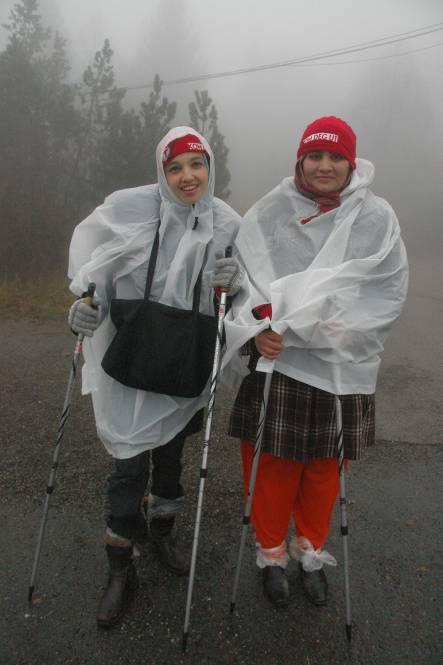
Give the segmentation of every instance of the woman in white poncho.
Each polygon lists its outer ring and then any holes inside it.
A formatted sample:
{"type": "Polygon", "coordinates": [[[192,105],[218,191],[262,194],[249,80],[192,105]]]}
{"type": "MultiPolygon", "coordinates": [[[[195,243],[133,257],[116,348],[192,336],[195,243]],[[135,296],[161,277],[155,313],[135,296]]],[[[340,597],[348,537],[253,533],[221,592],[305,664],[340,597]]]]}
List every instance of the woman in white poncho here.
{"type": "Polygon", "coordinates": [[[289,590],[285,571],[288,561],[286,537],[292,516],[296,532],[289,551],[299,561],[304,591],[315,605],[325,605],[328,585],[322,564],[336,564],[335,559],[323,549],[339,487],[334,395],[342,395],[345,459],[358,459],[363,449],[374,442],[374,392],[383,344],[394,320],[399,316],[406,294],[408,274],[406,255],[396,217],[389,204],[369,191],[375,170],[370,162],[356,158],[356,137],[351,127],[338,117],[322,117],[308,125],[300,141],[294,178],[287,178],[250,209],[243,220],[236,243],[236,252],[245,277],[225,326],[228,351],[225,357],[226,376],[244,376],[232,413],[229,434],[241,439],[245,493],[248,486],[264,384],[264,371],[274,369],[251,515],[257,542],[257,564],[263,571],[264,591],[274,604],[281,607],[289,602],[289,590]],[[264,303],[270,316],[257,322],[251,311],[264,303]],[[249,355],[249,373],[245,366],[243,356],[249,355]]]}
{"type": "Polygon", "coordinates": [[[115,192],[75,229],[70,249],[69,275],[72,279],[71,290],[81,298],[70,309],[69,322],[73,331],[88,336],[84,346],[83,393],[91,393],[98,435],[114,459],[114,470],[108,481],[107,495],[109,507],[105,540],[110,567],[109,581],[99,605],[97,616],[98,625],[106,628],[119,623],[133,594],[137,580],[132,561],[133,545],[146,540],[146,523],[141,508],[150,477],[150,457],[152,453],[152,479],[147,503],[151,538],[163,563],[175,574],[187,574],[188,567],[175,540],[174,518],[184,495],[180,481],[182,451],[186,436],[201,430],[202,410],[208,399],[207,388],[198,397],[177,397],[129,387],[109,376],[102,368],[102,359],[116,332],[109,313],[112,299],[143,299],[147,281],[148,261],[154,246],[158,243],[158,251],[150,294],[150,299],[184,311],[192,309],[194,286],[201,284],[199,310],[204,314],[214,315],[214,292],[211,281],[217,253],[232,245],[237,232],[239,217],[228,205],[213,196],[215,176],[213,154],[206,140],[190,127],[177,127],[169,132],[157,146],[158,184],[139,187],[115,192]],[[90,282],[96,283],[96,309],[90,307],[83,299],[90,282]]]}

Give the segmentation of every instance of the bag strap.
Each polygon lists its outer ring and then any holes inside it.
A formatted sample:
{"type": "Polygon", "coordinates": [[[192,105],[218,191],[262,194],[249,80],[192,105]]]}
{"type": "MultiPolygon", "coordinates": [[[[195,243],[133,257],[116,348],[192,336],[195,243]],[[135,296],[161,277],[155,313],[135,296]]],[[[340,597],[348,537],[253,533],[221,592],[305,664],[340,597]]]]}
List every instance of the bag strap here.
{"type": "MultiPolygon", "coordinates": [[[[144,300],[148,302],[150,294],[155,270],[155,269],[159,246],[159,230],[161,221],[159,220],[155,237],[149,260],[145,290],[144,300]]],[[[194,287],[193,298],[193,305],[192,309],[194,314],[198,314],[200,301],[203,269],[206,263],[207,257],[207,248],[206,248],[204,260],[194,287]]]]}
{"type": "Polygon", "coordinates": [[[200,297],[201,292],[202,276],[203,268],[206,262],[206,256],[200,271],[196,282],[194,287],[193,300],[193,306],[192,308],[194,315],[197,315],[199,311],[200,297]]]}
{"type": "Polygon", "coordinates": [[[159,219],[155,237],[149,260],[148,267],[144,298],[145,301],[149,300],[153,279],[155,269],[159,246],[159,237],[160,221],[159,219]]]}

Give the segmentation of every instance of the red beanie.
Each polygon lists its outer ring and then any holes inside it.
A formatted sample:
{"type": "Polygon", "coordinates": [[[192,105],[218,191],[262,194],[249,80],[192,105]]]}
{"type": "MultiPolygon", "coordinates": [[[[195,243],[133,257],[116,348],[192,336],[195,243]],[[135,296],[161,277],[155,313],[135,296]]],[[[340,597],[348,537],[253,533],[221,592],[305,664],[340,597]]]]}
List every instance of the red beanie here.
{"type": "Polygon", "coordinates": [[[180,154],[190,152],[197,153],[201,153],[205,152],[205,148],[200,139],[196,135],[188,134],[171,141],[166,147],[163,152],[162,158],[163,166],[166,166],[168,162],[180,154]]]}
{"type": "Polygon", "coordinates": [[[354,170],[356,166],[355,162],[356,156],[356,136],[350,125],[340,118],[333,116],[319,118],[315,120],[307,126],[302,136],[297,153],[297,160],[307,153],[312,152],[326,151],[338,153],[347,159],[351,164],[354,170]]]}

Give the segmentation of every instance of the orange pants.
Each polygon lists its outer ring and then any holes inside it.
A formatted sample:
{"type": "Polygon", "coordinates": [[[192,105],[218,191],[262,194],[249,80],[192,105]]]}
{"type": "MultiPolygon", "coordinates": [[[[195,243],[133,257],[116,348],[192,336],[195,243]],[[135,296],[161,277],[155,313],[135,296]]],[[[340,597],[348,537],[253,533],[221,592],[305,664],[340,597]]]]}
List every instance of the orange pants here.
{"type": "MultiPolygon", "coordinates": [[[[265,549],[279,546],[286,538],[290,520],[293,515],[297,536],[304,537],[310,541],[315,549],[321,548],[327,537],[335,503],[339,490],[338,459],[319,459],[304,463],[276,457],[262,451],[260,456],[252,505],[251,520],[255,529],[257,542],[265,549]]],[[[253,444],[242,439],[241,448],[243,467],[243,484],[245,497],[247,496],[253,457],[253,444]]]]}

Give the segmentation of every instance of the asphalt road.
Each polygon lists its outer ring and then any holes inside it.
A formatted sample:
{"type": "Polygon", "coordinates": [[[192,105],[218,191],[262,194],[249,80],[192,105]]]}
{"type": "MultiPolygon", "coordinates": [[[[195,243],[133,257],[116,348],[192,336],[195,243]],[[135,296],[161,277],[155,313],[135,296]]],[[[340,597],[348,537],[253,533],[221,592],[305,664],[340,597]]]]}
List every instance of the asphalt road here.
{"type": "MultiPolygon", "coordinates": [[[[435,293],[435,275],[424,262],[413,273],[409,303],[387,346],[377,394],[378,442],[362,462],[351,465],[347,480],[353,623],[353,637],[350,647],[345,640],[342,547],[336,518],[327,547],[339,559],[339,568],[328,570],[330,601],[326,609],[309,606],[299,588],[295,563],[289,566],[293,602],[284,610],[275,610],[264,597],[255,567],[253,538],[248,538],[235,614],[230,617],[229,608],[241,527],[242,506],[238,444],[223,433],[232,395],[219,390],[211,443],[188,646],[185,656],[181,649],[187,582],[162,570],[148,545],[138,563],[140,589],[132,610],[122,626],[110,632],[99,631],[94,623],[95,609],[106,573],[106,561],[99,534],[103,521],[103,496],[109,459],[96,438],[89,399],[76,394],[61,450],[56,489],[53,493],[32,608],[27,607],[27,592],[54,442],[70,367],[73,340],[63,321],[29,322],[1,321],[0,395],[2,405],[0,475],[0,665],[355,665],[439,665],[443,664],[441,501],[443,411],[441,398],[443,386],[442,355],[443,303],[435,293]]],[[[182,546],[190,552],[201,456],[201,439],[193,437],[186,446],[184,480],[188,493],[179,526],[182,546]]]]}

